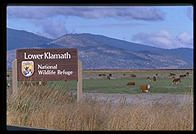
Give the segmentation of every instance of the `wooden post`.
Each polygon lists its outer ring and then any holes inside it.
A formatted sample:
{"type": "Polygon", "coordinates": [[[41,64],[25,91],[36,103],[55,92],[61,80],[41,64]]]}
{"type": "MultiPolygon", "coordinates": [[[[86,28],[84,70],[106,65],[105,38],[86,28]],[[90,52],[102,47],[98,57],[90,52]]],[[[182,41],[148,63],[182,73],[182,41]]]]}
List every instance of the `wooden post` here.
{"type": "Polygon", "coordinates": [[[15,59],[12,63],[12,94],[14,94],[14,96],[18,96],[18,86],[17,73],[17,60],[15,59]]]}
{"type": "Polygon", "coordinates": [[[77,88],[77,102],[81,102],[82,98],[82,63],[79,59],[78,61],[78,75],[77,88]]]}

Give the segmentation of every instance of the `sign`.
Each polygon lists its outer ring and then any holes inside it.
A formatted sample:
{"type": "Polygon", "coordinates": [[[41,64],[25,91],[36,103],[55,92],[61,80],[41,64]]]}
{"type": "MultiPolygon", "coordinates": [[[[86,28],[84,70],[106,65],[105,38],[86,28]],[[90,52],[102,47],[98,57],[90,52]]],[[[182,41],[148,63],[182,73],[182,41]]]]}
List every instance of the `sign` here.
{"type": "Polygon", "coordinates": [[[16,54],[17,60],[17,79],[20,81],[27,81],[32,80],[40,81],[44,81],[71,80],[78,80],[78,56],[77,49],[73,48],[69,48],[71,49],[18,49],[16,54]]]}

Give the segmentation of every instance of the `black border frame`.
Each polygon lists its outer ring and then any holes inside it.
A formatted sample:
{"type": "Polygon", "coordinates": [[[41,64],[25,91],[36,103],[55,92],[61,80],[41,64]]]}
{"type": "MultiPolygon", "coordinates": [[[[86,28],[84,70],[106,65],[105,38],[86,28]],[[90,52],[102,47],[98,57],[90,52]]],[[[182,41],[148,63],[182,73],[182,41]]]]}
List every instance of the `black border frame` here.
{"type": "MultiPolygon", "coordinates": [[[[107,3],[100,1],[94,2],[94,3],[86,1],[82,3],[78,1],[69,0],[65,2],[62,2],[58,0],[54,0],[56,1],[51,3],[46,3],[41,0],[39,1],[38,0],[30,1],[33,3],[27,3],[27,1],[23,0],[13,0],[5,1],[7,0],[2,0],[1,3],[1,22],[1,29],[2,35],[1,44],[3,44],[3,46],[1,46],[1,54],[0,52],[1,60],[1,80],[1,90],[1,98],[0,109],[1,121],[2,125],[0,125],[0,130],[2,130],[7,133],[11,131],[7,131],[6,113],[7,109],[6,108],[6,102],[7,100],[6,95],[7,97],[6,90],[6,79],[7,65],[6,61],[7,57],[7,47],[6,43],[7,39],[6,40],[7,31],[6,33],[7,23],[7,14],[6,9],[7,11],[7,6],[22,6],[20,5],[27,6],[34,6],[32,5],[39,6],[96,6],[124,6],[128,6],[132,5],[139,6],[178,6],[183,5],[181,6],[188,5],[192,5],[193,7],[193,17],[195,13],[194,6],[196,1],[192,0],[187,0],[183,1],[173,0],[165,0],[161,2],[162,1],[152,0],[147,0],[139,1],[141,0],[129,1],[129,2],[121,0],[120,2],[113,1],[113,3],[107,3]],[[44,3],[37,3],[39,2],[43,2],[44,3]]],[[[194,131],[189,131],[190,132],[194,132],[195,130],[195,117],[194,120],[194,131]]],[[[195,103],[195,91],[194,93],[194,105],[195,103]]],[[[114,133],[117,131],[105,131],[114,133]]],[[[195,23],[193,23],[193,30],[195,26],[195,23]]],[[[195,58],[195,52],[194,54],[194,60],[195,58]]],[[[194,36],[194,31],[193,33],[193,38],[194,36]]],[[[194,110],[195,112],[195,108],[194,106],[194,110]]],[[[67,131],[63,131],[61,132],[65,132],[67,131]]],[[[121,131],[119,132],[123,132],[125,131],[121,131]]],[[[153,131],[149,131],[150,133],[153,131]]],[[[54,132],[55,131],[51,132],[54,133],[54,132]]],[[[187,132],[189,132],[188,131],[184,131],[187,132]]],[[[134,131],[129,131],[132,132],[134,131]]]]}

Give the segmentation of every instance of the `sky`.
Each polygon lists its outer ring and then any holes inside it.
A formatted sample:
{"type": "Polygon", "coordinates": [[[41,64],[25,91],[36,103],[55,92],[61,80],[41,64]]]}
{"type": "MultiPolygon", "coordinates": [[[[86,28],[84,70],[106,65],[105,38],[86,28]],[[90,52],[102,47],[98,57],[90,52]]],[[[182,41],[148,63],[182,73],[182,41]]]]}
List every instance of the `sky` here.
{"type": "Polygon", "coordinates": [[[19,30],[23,30],[37,34],[48,38],[55,39],[60,37],[66,34],[77,33],[88,33],[107,36],[108,37],[119,39],[151,46],[168,49],[184,47],[189,48],[193,48],[193,6],[185,5],[187,6],[7,6],[7,28],[11,28],[19,30]]]}

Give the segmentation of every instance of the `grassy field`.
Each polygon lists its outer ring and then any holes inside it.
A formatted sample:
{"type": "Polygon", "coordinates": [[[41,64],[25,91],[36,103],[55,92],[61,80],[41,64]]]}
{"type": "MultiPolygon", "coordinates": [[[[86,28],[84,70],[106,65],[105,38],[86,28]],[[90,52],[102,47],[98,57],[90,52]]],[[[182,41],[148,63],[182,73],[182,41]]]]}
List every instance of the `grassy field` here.
{"type": "MultiPolygon", "coordinates": [[[[48,82],[47,86],[42,86],[26,87],[19,83],[19,95],[17,96],[7,94],[7,125],[13,125],[35,127],[64,130],[193,130],[193,101],[188,97],[181,99],[188,102],[178,107],[176,103],[172,101],[167,104],[162,104],[155,100],[154,99],[152,105],[139,103],[137,104],[129,104],[122,100],[119,104],[112,105],[112,103],[104,101],[98,101],[92,98],[86,98],[80,103],[76,103],[76,81],[69,81],[65,82],[61,81],[54,81],[52,82],[48,82]]],[[[143,84],[151,84],[151,93],[166,93],[190,95],[193,94],[193,72],[189,70],[190,76],[182,79],[180,84],[172,85],[171,80],[168,76],[170,72],[176,73],[178,75],[186,73],[186,71],[171,70],[173,71],[146,71],[140,72],[141,71],[129,72],[112,72],[113,77],[109,80],[103,77],[97,76],[101,73],[109,74],[110,72],[102,72],[84,71],[83,76],[83,91],[87,93],[91,92],[92,93],[98,92],[99,93],[126,93],[130,94],[141,93],[139,87],[143,84]],[[151,76],[157,73],[159,74],[157,81],[150,82],[146,80],[146,76],[151,76]],[[133,87],[129,87],[125,84],[130,81],[134,81],[137,84],[133,87]],[[135,74],[136,78],[131,78],[129,74],[135,74]],[[123,73],[127,74],[123,77],[123,73]]],[[[8,81],[11,82],[10,76],[8,81]]],[[[6,89],[10,90],[11,88],[6,89]]]]}
{"type": "MultiPolygon", "coordinates": [[[[127,94],[141,93],[140,88],[140,86],[145,84],[149,84],[151,85],[150,92],[153,93],[185,93],[185,92],[193,90],[193,70],[143,70],[141,71],[138,70],[130,72],[116,71],[101,71],[84,71],[83,74],[83,92],[100,93],[129,93],[127,94]],[[186,74],[184,73],[188,72],[191,74],[187,77],[183,78],[181,78],[181,83],[175,84],[171,83],[173,79],[169,77],[169,72],[175,73],[177,78],[179,75],[186,74]],[[158,73],[158,76],[156,81],[148,81],[145,77],[150,76],[156,75],[154,74],[158,73]],[[109,80],[104,76],[100,76],[98,75],[102,73],[104,73],[107,75],[112,74],[111,80],[109,80]],[[137,84],[134,86],[129,86],[125,85],[129,82],[134,82],[137,84]],[[130,77],[130,74],[134,74],[137,76],[135,77],[130,77]]],[[[48,88],[54,88],[61,89],[65,88],[67,90],[75,92],[76,90],[77,85],[77,81],[66,81],[68,82],[60,81],[49,81],[47,85],[48,88]]]]}
{"type": "MultiPolygon", "coordinates": [[[[140,93],[140,86],[146,84],[150,84],[151,86],[151,93],[183,93],[193,88],[193,78],[192,71],[190,76],[185,78],[182,78],[180,83],[176,85],[172,83],[172,78],[167,77],[169,76],[170,71],[146,71],[142,72],[137,71],[133,72],[129,72],[123,73],[124,72],[116,73],[117,72],[112,73],[113,77],[112,76],[113,80],[109,80],[105,78],[97,80],[97,77],[99,73],[94,73],[88,72],[90,73],[85,73],[84,76],[92,79],[84,80],[84,91],[90,92],[115,93],[140,93]],[[158,76],[157,81],[151,81],[146,80],[146,77],[156,75],[154,74],[158,73],[158,76]],[[136,83],[136,85],[131,87],[126,85],[126,84],[131,81],[136,83]],[[130,77],[130,74],[134,74],[136,75],[135,79],[134,77],[130,77]],[[125,76],[122,75],[125,74],[125,76]]],[[[185,74],[186,72],[187,71],[182,71],[176,70],[171,72],[175,73],[178,77],[181,74],[185,74]]],[[[108,74],[110,73],[105,73],[108,74]]]]}

